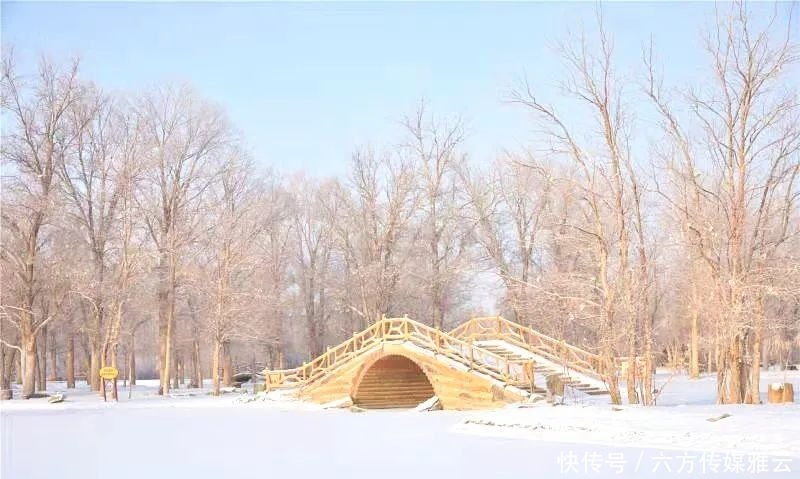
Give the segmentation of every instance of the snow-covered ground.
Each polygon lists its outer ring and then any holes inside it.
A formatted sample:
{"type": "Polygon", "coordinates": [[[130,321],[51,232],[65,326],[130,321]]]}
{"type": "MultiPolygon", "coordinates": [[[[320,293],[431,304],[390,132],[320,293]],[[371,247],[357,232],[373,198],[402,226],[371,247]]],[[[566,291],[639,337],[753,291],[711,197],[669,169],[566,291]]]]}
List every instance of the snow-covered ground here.
{"type": "MultiPolygon", "coordinates": [[[[51,405],[44,399],[0,402],[1,449],[0,479],[140,478],[161,477],[198,479],[243,476],[360,478],[455,477],[460,479],[538,476],[602,478],[667,477],[674,475],[729,478],[750,477],[800,477],[800,405],[713,406],[714,377],[694,381],[661,373],[657,381],[667,384],[655,408],[630,407],[613,408],[600,402],[473,412],[438,411],[430,412],[401,411],[353,413],[280,398],[245,402],[235,393],[212,399],[204,390],[181,390],[166,398],[157,396],[155,381],[141,382],[128,400],[128,390],[120,390],[120,403],[103,403],[102,398],[84,389],[67,392],[67,401],[51,405]],[[731,415],[714,422],[706,420],[724,413],[731,415]]],[[[763,382],[784,381],[783,373],[765,373],[763,382]]],[[[794,372],[784,378],[800,390],[800,375],[794,372]]],[[[64,390],[63,384],[53,383],[51,391],[64,390]]]]}

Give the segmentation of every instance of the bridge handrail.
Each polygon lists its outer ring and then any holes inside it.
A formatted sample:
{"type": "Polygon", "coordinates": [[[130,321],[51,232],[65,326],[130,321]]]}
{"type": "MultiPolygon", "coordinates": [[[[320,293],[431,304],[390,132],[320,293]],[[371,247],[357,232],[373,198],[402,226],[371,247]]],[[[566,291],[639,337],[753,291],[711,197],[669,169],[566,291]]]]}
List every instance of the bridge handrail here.
{"type": "Polygon", "coordinates": [[[382,342],[393,341],[407,341],[448,358],[500,381],[507,385],[520,386],[531,386],[533,382],[533,360],[512,360],[486,350],[475,345],[470,341],[457,338],[447,333],[407,318],[384,318],[333,348],[328,348],[326,352],[297,368],[277,370],[264,370],[264,375],[268,388],[292,385],[301,385],[318,379],[354,357],[382,342]]]}
{"type": "Polygon", "coordinates": [[[585,374],[602,379],[604,368],[601,356],[549,336],[517,323],[511,321],[501,316],[473,318],[452,330],[449,334],[464,339],[480,340],[487,339],[501,339],[531,350],[537,354],[585,374]]]}

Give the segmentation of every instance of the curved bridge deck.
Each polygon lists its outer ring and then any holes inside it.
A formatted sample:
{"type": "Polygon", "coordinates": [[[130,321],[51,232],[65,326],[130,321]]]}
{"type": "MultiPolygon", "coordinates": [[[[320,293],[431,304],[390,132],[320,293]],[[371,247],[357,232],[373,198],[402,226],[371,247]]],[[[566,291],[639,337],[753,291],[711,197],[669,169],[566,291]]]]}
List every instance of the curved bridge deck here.
{"type": "Polygon", "coordinates": [[[597,356],[499,317],[473,319],[448,333],[432,328],[407,318],[385,318],[309,362],[297,368],[264,371],[268,389],[288,387],[296,387],[301,398],[323,403],[349,397],[355,404],[365,408],[411,408],[435,395],[444,409],[477,409],[498,407],[510,402],[543,400],[545,376],[556,374],[564,378],[567,385],[582,385],[585,391],[604,393],[597,356]],[[498,347],[498,342],[510,347],[498,347]],[[520,348],[528,354],[519,354],[520,348]]]}

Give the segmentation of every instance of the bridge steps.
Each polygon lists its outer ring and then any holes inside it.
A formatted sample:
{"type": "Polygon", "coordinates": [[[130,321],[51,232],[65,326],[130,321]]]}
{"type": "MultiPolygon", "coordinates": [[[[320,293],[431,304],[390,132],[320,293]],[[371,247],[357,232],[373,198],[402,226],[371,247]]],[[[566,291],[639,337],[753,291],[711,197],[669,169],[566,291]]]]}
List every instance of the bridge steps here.
{"type": "Polygon", "coordinates": [[[532,351],[526,351],[527,354],[523,354],[519,347],[506,343],[501,340],[488,340],[475,343],[480,347],[498,355],[514,360],[531,359],[537,362],[534,368],[535,376],[540,384],[542,383],[541,379],[546,379],[547,376],[555,375],[559,377],[564,385],[582,393],[592,396],[607,395],[608,391],[592,378],[588,378],[579,373],[560,367],[537,355],[532,351]]]}

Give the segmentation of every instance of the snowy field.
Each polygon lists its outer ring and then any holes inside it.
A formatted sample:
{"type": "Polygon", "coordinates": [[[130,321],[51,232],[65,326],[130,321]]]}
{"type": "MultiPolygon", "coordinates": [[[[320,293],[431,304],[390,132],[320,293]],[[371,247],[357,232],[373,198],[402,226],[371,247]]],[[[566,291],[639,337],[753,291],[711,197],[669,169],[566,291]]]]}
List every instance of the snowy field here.
{"type": "MultiPolygon", "coordinates": [[[[319,406],[285,399],[243,403],[235,393],[214,399],[200,390],[180,390],[170,398],[157,397],[153,380],[140,383],[129,400],[127,390],[120,390],[120,403],[107,402],[84,389],[69,392],[66,402],[51,405],[44,399],[0,402],[2,462],[0,466],[0,479],[73,478],[187,478],[196,479],[238,477],[425,478],[583,477],[587,478],[638,477],[800,477],[800,405],[713,406],[714,377],[691,381],[683,377],[671,377],[655,408],[625,407],[615,408],[596,402],[577,400],[575,404],[472,412],[437,411],[427,413],[404,411],[354,413],[347,410],[322,410],[319,406]],[[712,422],[707,420],[725,413],[731,416],[712,422]]],[[[784,380],[784,373],[764,373],[764,383],[784,380]]],[[[800,376],[795,372],[785,378],[800,390],[800,376]]],[[[53,383],[52,391],[63,390],[63,384],[53,383]]],[[[668,381],[668,375],[658,375],[660,384],[668,381]]]]}

